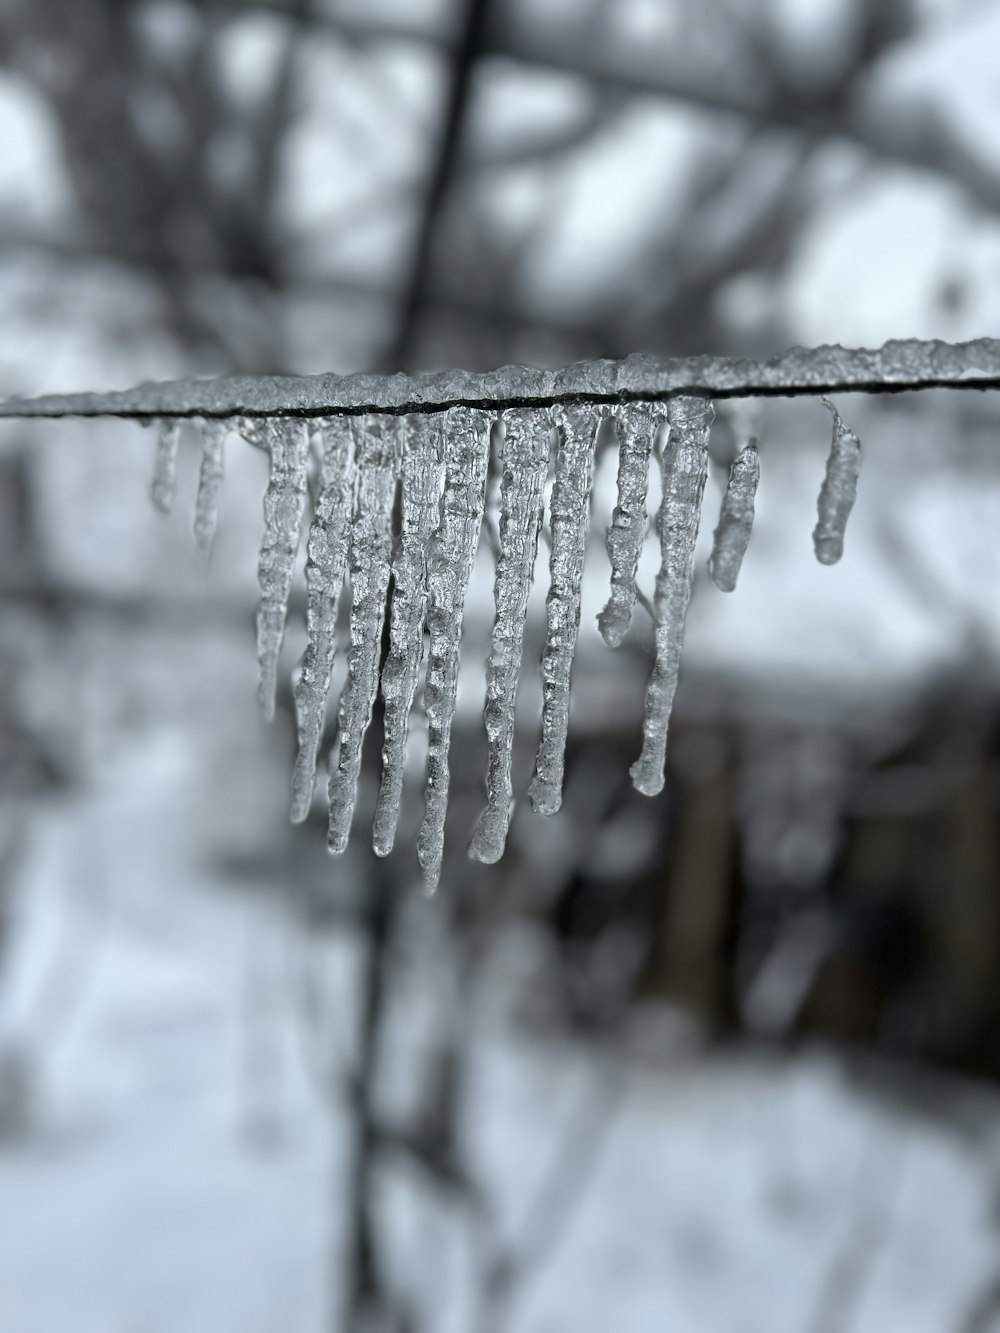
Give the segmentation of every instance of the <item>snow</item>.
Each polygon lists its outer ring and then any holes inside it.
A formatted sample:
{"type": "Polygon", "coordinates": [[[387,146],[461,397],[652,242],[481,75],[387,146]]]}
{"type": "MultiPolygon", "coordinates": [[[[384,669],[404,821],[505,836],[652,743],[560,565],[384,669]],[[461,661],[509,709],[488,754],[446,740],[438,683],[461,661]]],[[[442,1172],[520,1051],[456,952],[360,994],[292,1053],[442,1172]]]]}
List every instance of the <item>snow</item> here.
{"type": "MultiPolygon", "coordinates": [[[[3,997],[1,1033],[34,1056],[37,1084],[30,1131],[0,1147],[0,1326],[32,1333],[168,1333],[318,1333],[330,1323],[331,1261],[342,1245],[345,1123],[327,1110],[305,1065],[292,961],[312,949],[326,1003],[345,1031],[352,1025],[351,951],[334,939],[301,941],[280,895],[237,893],[203,865],[191,816],[203,786],[204,746],[192,730],[154,732],[117,760],[87,796],[35,812],[18,895],[15,960],[3,997]],[[98,940],[69,1022],[37,1046],[28,1045],[39,984],[60,957],[59,931],[89,930],[98,940]]],[[[498,1212],[502,1235],[515,1243],[552,1158],[590,1104],[600,1113],[579,1197],[555,1248],[516,1294],[513,1333],[694,1328],[710,1333],[793,1333],[809,1324],[829,1272],[873,1207],[887,1222],[866,1270],[852,1329],[930,1333],[953,1326],[994,1271],[995,1237],[990,1224],[998,1094],[953,1078],[924,1076],[911,1082],[874,1059],[852,1078],[850,1061],[817,1047],[786,1056],[746,1050],[705,1057],[659,1009],[637,1015],[635,1031],[595,1064],[590,1050],[560,1036],[531,1037],[505,1016],[525,985],[517,965],[533,952],[522,928],[499,949],[477,1023],[462,1139],[498,1212]]],[[[411,1172],[388,1167],[378,1215],[388,1234],[390,1271],[428,1303],[435,1333],[456,1333],[473,1326],[474,1263],[462,1214],[431,1200],[411,1172]]],[[[402,986],[390,1047],[396,1082],[409,1086],[405,1053],[414,1054],[434,977],[418,970],[402,986]]]]}

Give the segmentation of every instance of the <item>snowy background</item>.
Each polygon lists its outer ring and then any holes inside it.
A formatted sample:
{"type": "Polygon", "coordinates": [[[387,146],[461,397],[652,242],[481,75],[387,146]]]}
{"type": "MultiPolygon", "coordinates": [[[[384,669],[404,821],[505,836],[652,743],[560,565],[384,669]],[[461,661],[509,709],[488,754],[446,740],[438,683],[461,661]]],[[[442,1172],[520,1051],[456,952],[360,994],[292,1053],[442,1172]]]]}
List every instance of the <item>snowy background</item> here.
{"type": "MultiPolygon", "coordinates": [[[[819,567],[809,539],[830,432],[818,403],[768,403],[760,420],[762,477],[755,530],[737,592],[723,597],[701,576],[691,605],[668,792],[649,803],[622,788],[638,735],[649,632],[612,654],[595,631],[609,576],[600,538],[614,499],[614,459],[600,460],[565,810],[546,823],[519,806],[505,863],[473,868],[463,854],[483,794],[482,671],[492,613],[490,553],[481,550],[469,605],[445,888],[438,902],[421,899],[412,847],[421,802],[410,784],[397,852],[379,868],[361,849],[327,860],[321,818],[295,830],[286,821],[292,742],[289,673],[303,646],[301,606],[294,606],[278,720],[266,730],[254,706],[253,626],[264,460],[231,440],[218,541],[207,571],[194,556],[184,502],[196,484],[194,439],[182,448],[179,511],[166,521],[148,505],[152,438],[121,422],[6,426],[0,444],[0,1320],[1,1333],[467,1333],[690,1329],[706,1333],[966,1333],[1000,1326],[999,747],[1000,410],[986,395],[840,400],[866,454],[843,562],[819,567]]],[[[1000,6],[993,0],[527,0],[490,5],[444,0],[10,0],[0,15],[0,394],[111,388],[183,374],[546,364],[626,352],[767,354],[794,343],[991,335],[1000,317],[1000,6]]],[[[519,792],[530,775],[541,691],[529,670],[520,697],[519,792]]],[[[703,570],[724,478],[710,477],[698,566],[703,570]]]]}

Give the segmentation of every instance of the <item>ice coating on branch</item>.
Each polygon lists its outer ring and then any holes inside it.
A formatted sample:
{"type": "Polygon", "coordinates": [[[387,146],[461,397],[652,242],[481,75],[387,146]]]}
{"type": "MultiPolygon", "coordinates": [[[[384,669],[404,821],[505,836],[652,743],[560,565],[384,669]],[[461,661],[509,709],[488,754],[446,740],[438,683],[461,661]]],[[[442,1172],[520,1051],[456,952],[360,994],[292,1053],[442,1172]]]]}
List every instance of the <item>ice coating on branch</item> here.
{"type": "Polygon", "coordinates": [[[337,419],[321,423],[322,452],[318,492],[307,544],[306,582],[307,602],[307,642],[295,687],[298,747],[292,782],[292,820],[299,823],[307,818],[312,802],[318,753],[326,718],[326,707],[335,656],[337,611],[347,566],[349,529],[352,515],[355,480],[353,434],[347,419],[337,419]]]}
{"type": "Polygon", "coordinates": [[[487,411],[462,407],[449,410],[443,417],[442,438],[445,468],[444,492],[440,509],[440,524],[429,543],[427,622],[429,644],[424,699],[428,731],[426,806],[417,841],[418,856],[427,890],[432,893],[440,880],[448,797],[450,736],[456,701],[459,653],[465,598],[480,534],[484,510],[491,416],[487,411]]]}
{"type": "Polygon", "coordinates": [[[555,415],[559,436],[550,509],[551,548],[550,557],[550,584],[547,600],[547,631],[542,663],[543,699],[542,732],[535,765],[535,774],[529,792],[535,811],[550,815],[560,809],[569,718],[571,670],[579,629],[583,571],[587,537],[590,521],[590,498],[594,474],[595,441],[601,418],[591,405],[578,405],[561,408],[555,415]]]}
{"type": "Polygon", "coordinates": [[[833,436],[824,479],[818,498],[818,520],[812,536],[816,557],[821,564],[830,565],[837,563],[842,556],[845,531],[848,519],[855,502],[861,462],[861,446],[857,435],[846,425],[833,403],[826,396],[820,400],[833,414],[833,436]]]}
{"type": "Polygon", "coordinates": [[[428,553],[432,534],[439,524],[444,468],[441,444],[441,417],[414,416],[403,419],[402,436],[401,536],[392,565],[393,592],[390,625],[390,649],[380,677],[385,708],[381,785],[374,818],[373,845],[377,855],[388,855],[394,843],[402,792],[409,715],[417,685],[423,653],[423,635],[427,596],[428,553]]]}
{"type": "Polygon", "coordinates": [[[662,561],[656,580],[654,600],[655,656],[646,694],[642,752],[630,771],[634,786],[645,795],[654,795],[663,789],[668,726],[676,688],[687,610],[690,598],[701,506],[707,476],[709,431],[715,410],[709,400],[695,397],[671,399],[668,417],[669,428],[662,452],[662,499],[657,519],[662,561]]]}
{"type": "Polygon", "coordinates": [[[224,446],[231,424],[224,420],[211,419],[203,422],[200,427],[201,443],[201,460],[196,498],[193,531],[197,552],[205,560],[209,557],[217,526],[219,496],[224,476],[224,446]]]}
{"type": "Polygon", "coordinates": [[[162,419],[155,422],[157,434],[151,490],[151,498],[154,505],[160,512],[167,514],[171,511],[176,491],[177,460],[181,421],[177,419],[162,419]]]}
{"type": "Polygon", "coordinates": [[[307,468],[309,444],[308,423],[303,420],[274,419],[268,422],[264,434],[264,442],[270,458],[269,481],[263,502],[264,530],[258,565],[258,578],[261,596],[257,613],[258,701],[267,721],[274,717],[279,657],[284,636],[287,608],[299,546],[307,491],[307,468]]]}
{"type": "Polygon", "coordinates": [[[484,717],[488,741],[487,802],[474,832],[469,855],[490,864],[502,857],[513,806],[511,771],[517,685],[520,672],[526,614],[542,521],[544,492],[550,454],[551,428],[549,415],[526,409],[512,409],[503,416],[505,431],[501,459],[500,553],[497,562],[494,589],[496,612],[487,671],[484,717]]]}
{"type": "Polygon", "coordinates": [[[624,359],[580,362],[557,369],[508,366],[481,373],[452,370],[422,376],[362,374],[295,377],[250,376],[144,384],[126,391],[107,394],[51,395],[34,399],[13,399],[0,403],[0,416],[122,415],[148,418],[174,414],[214,416],[388,412],[440,410],[465,402],[502,405],[505,400],[542,407],[585,397],[593,401],[655,400],[673,396],[744,397],[760,394],[787,396],[944,385],[973,389],[1000,385],[1000,340],[983,338],[963,343],[913,340],[891,341],[878,349],[846,349],[840,346],[794,347],[766,361],[710,356],[662,359],[637,354],[624,359]]]}
{"type": "Polygon", "coordinates": [[[369,724],[378,687],[381,646],[392,555],[392,519],[399,464],[399,419],[381,414],[352,419],[357,473],[356,498],[350,533],[349,554],[352,594],[348,675],[339,707],[339,754],[329,782],[330,809],[328,843],[331,852],[341,853],[347,846],[355,804],[363,741],[369,724]]]}
{"type": "Polygon", "coordinates": [[[756,492],[760,474],[757,442],[752,438],[743,448],[731,465],[708,569],[714,583],[723,592],[734,591],[752,530],[756,492]]]}
{"type": "Polygon", "coordinates": [[[611,590],[609,599],[598,619],[599,628],[606,643],[614,648],[620,645],[629,627],[636,598],[636,574],[646,528],[646,504],[651,446],[659,420],[647,405],[629,405],[616,410],[615,417],[619,442],[618,498],[607,534],[607,548],[611,569],[611,590]]]}

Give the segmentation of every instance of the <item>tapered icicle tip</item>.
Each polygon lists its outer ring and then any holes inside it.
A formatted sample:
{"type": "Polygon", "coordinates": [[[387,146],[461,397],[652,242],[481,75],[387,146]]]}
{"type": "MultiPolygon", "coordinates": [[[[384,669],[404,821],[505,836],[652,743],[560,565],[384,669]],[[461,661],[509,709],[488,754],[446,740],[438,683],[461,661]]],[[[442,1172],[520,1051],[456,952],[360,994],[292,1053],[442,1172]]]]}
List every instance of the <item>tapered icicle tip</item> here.
{"type": "Polygon", "coordinates": [[[517,688],[521,665],[527,610],[543,517],[545,483],[547,479],[551,445],[551,421],[548,414],[526,409],[515,409],[505,413],[501,487],[500,546],[494,584],[495,616],[487,674],[484,719],[488,740],[487,803],[474,832],[468,855],[484,863],[494,863],[502,856],[513,809],[512,766],[517,688]]]}
{"type": "Polygon", "coordinates": [[[817,560],[824,565],[833,565],[842,558],[846,526],[855,502],[861,463],[861,446],[858,436],[846,425],[835,406],[829,398],[824,397],[819,400],[833,414],[833,435],[824,478],[817,502],[818,518],[813,534],[814,548],[817,560]]]}
{"type": "Polygon", "coordinates": [[[150,491],[152,503],[162,514],[167,514],[171,511],[176,491],[177,457],[181,423],[178,419],[162,419],[154,422],[157,432],[157,438],[154,462],[154,468],[150,491]]]}
{"type": "Polygon", "coordinates": [[[328,848],[338,854],[347,848],[355,807],[364,739],[369,726],[378,687],[382,637],[390,579],[393,538],[393,512],[400,459],[400,418],[380,414],[352,420],[357,472],[357,484],[349,541],[349,560],[352,596],[348,675],[339,706],[339,750],[328,784],[329,808],[328,848]]]}
{"type": "Polygon", "coordinates": [[[708,440],[715,409],[710,401],[694,396],[674,398],[669,404],[669,432],[662,451],[662,496],[657,522],[662,562],[656,580],[654,600],[655,657],[646,693],[642,752],[629,771],[635,788],[645,795],[657,795],[663,788],[668,727],[678,680],[679,666],[694,569],[694,557],[708,463],[708,440]]]}
{"type": "Polygon", "coordinates": [[[708,563],[709,573],[717,588],[725,593],[734,591],[751,534],[755,509],[755,498],[760,476],[759,457],[756,439],[751,438],[731,465],[719,520],[714,536],[713,550],[708,563]]]}
{"type": "Polygon", "coordinates": [[[424,815],[417,836],[417,852],[426,892],[433,893],[440,879],[449,788],[449,758],[451,731],[456,706],[459,658],[465,599],[483,521],[492,414],[484,410],[461,407],[446,412],[443,423],[444,483],[439,524],[430,541],[427,565],[427,669],[423,698],[427,724],[427,753],[424,815]]]}
{"type": "Polygon", "coordinates": [[[393,591],[389,631],[389,651],[381,672],[384,717],[381,782],[373,822],[373,849],[378,856],[388,855],[393,848],[401,807],[409,718],[423,658],[425,616],[428,590],[428,553],[432,536],[440,526],[444,470],[440,419],[415,415],[404,420],[401,477],[401,531],[392,566],[393,591]]]}

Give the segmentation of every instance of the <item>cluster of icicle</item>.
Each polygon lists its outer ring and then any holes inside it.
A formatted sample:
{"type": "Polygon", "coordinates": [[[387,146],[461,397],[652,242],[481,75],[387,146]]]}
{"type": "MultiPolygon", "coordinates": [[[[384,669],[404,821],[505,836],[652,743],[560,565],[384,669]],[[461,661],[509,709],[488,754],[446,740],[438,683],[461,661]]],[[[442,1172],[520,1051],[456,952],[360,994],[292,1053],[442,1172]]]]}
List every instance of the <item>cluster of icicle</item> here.
{"type": "MultiPolygon", "coordinates": [[[[337,749],[329,777],[329,847],[344,851],[353,819],[363,744],[381,685],[384,713],[381,785],[374,817],[373,849],[384,856],[393,846],[399,817],[409,716],[422,679],[428,735],[424,810],[416,848],[427,888],[436,888],[441,871],[464,603],[484,519],[493,426],[500,420],[500,505],[494,624],[486,673],[487,799],[469,853],[485,863],[502,856],[513,809],[512,770],[516,702],[528,601],[545,514],[545,492],[554,455],[554,475],[548,508],[550,548],[541,732],[530,796],[535,810],[552,815],[561,805],[572,666],[580,622],[582,577],[601,408],[572,403],[550,409],[517,408],[494,412],[460,405],[437,413],[204,421],[194,531],[198,550],[207,555],[215,531],[225,438],[232,428],[266,450],[271,463],[259,566],[260,602],[257,620],[260,704],[272,718],[287,607],[310,491],[310,457],[318,456],[307,548],[307,644],[294,685],[299,743],[292,784],[292,819],[302,822],[311,808],[335,657],[338,607],[345,586],[350,587],[350,632],[346,682],[339,701],[337,749]],[[387,652],[383,651],[387,603],[390,607],[387,652]]],[[[652,796],[663,788],[668,729],[691,590],[714,407],[706,397],[676,396],[666,404],[628,403],[610,409],[619,446],[617,502],[607,535],[612,587],[598,626],[610,647],[622,644],[639,599],[636,576],[647,527],[646,499],[651,461],[660,467],[662,499],[656,521],[661,557],[652,603],[655,642],[640,755],[630,771],[636,788],[652,796]]],[[[759,473],[757,440],[746,431],[728,478],[708,569],[723,591],[734,589],[751,532],[759,473]]],[[[861,446],[830,403],[835,428],[814,538],[816,555],[825,564],[838,560],[857,482],[861,446]]],[[[156,506],[168,511],[174,498],[179,422],[164,418],[159,427],[152,493],[156,506]]]]}

